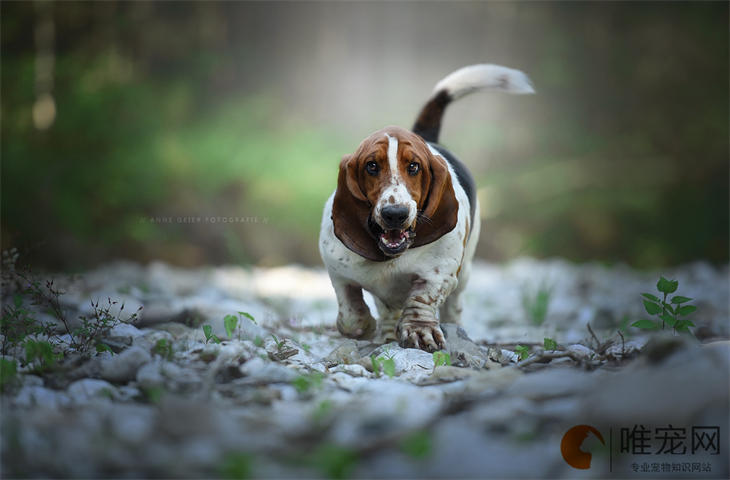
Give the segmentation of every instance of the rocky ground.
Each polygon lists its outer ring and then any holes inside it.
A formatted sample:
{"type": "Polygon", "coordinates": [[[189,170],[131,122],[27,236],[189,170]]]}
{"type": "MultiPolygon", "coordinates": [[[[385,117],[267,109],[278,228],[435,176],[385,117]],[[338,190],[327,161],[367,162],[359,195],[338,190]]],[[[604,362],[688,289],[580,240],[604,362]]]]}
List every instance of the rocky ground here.
{"type": "MultiPolygon", "coordinates": [[[[477,262],[466,294],[462,328],[445,326],[451,365],[435,366],[433,355],[417,350],[342,338],[335,330],[336,304],[325,271],[305,268],[247,269],[235,267],[182,270],[163,265],[112,264],[71,278],[55,278],[61,312],[70,323],[82,316],[93,319],[106,304],[105,317],[125,320],[143,306],[131,323],[116,323],[103,335],[101,352],[75,353],[58,316],[32,306],[30,316],[55,330],[49,337],[39,334],[25,340],[46,340],[67,354],[50,366],[28,361],[27,346],[4,342],[5,360],[19,362],[17,375],[6,370],[2,398],[2,477],[335,478],[534,478],[590,477],[595,478],[728,478],[728,382],[730,367],[728,269],[698,263],[659,272],[638,272],[625,267],[523,259],[502,266],[477,262]],[[617,330],[644,316],[641,292],[655,292],[659,274],[679,280],[678,294],[692,298],[695,337],[625,328],[622,339],[617,330]],[[590,433],[582,448],[593,453],[590,470],[571,468],[561,455],[561,440],[571,426],[592,425],[604,440],[590,433]],[[229,339],[223,320],[233,314],[238,322],[229,339]],[[205,324],[222,341],[206,340],[205,324]],[[520,361],[518,344],[529,349],[529,357],[520,361]],[[544,338],[557,342],[546,351],[544,338]]],[[[4,284],[5,307],[31,302],[13,295],[14,285],[4,284]]]]}

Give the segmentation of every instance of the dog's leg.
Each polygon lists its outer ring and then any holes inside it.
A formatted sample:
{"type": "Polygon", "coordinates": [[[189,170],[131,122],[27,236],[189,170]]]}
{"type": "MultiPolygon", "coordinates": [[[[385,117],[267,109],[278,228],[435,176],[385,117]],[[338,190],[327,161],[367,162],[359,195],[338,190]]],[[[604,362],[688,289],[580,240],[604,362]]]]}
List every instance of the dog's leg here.
{"type": "Polygon", "coordinates": [[[451,323],[460,324],[462,309],[462,297],[461,299],[462,289],[457,287],[449,296],[441,307],[440,310],[440,321],[444,323],[451,323]]]}
{"type": "Polygon", "coordinates": [[[431,352],[444,348],[445,344],[443,333],[440,328],[436,313],[448,296],[454,289],[457,281],[455,275],[450,275],[445,278],[434,278],[430,279],[416,278],[412,283],[412,288],[404,307],[403,314],[397,328],[397,335],[400,345],[405,348],[419,348],[431,352]]]}
{"type": "Polygon", "coordinates": [[[373,296],[377,307],[379,319],[380,331],[377,341],[379,343],[387,343],[393,341],[397,341],[396,330],[396,326],[402,315],[402,310],[398,309],[393,309],[389,307],[377,297],[373,296]]]}
{"type": "Polygon", "coordinates": [[[445,301],[440,310],[440,321],[446,323],[451,323],[460,324],[462,311],[462,294],[466,286],[470,276],[473,259],[480,232],[480,209],[478,201],[475,208],[474,230],[469,239],[465,253],[457,279],[459,283],[454,290],[445,301]]]}
{"type": "Polygon", "coordinates": [[[337,328],[342,335],[351,338],[363,339],[364,338],[371,338],[375,332],[377,324],[364,300],[361,287],[345,280],[331,278],[332,283],[336,293],[338,305],[337,328]]]}
{"type": "Polygon", "coordinates": [[[465,288],[469,278],[471,267],[471,263],[465,263],[458,276],[458,283],[450,295],[446,299],[440,309],[440,321],[444,323],[451,323],[460,324],[463,307],[462,302],[462,294],[465,288]]]}

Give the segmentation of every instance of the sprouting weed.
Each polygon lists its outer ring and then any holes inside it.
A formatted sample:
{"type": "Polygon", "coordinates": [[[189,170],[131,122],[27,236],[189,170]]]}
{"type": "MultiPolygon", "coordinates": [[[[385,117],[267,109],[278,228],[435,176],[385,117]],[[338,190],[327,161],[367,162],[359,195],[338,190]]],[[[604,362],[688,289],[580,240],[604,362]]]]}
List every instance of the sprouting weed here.
{"type": "Polygon", "coordinates": [[[309,392],[309,391],[320,387],[324,378],[324,374],[317,372],[312,372],[307,374],[299,376],[292,380],[292,384],[299,393],[301,394],[309,392]]]}
{"type": "Polygon", "coordinates": [[[450,355],[446,352],[441,351],[433,352],[434,370],[439,366],[451,366],[451,360],[450,355]]]}
{"type": "Polygon", "coordinates": [[[172,342],[167,339],[159,339],[155,344],[152,349],[152,353],[159,355],[163,358],[168,360],[172,358],[173,354],[173,349],[172,342]]]}
{"type": "Polygon", "coordinates": [[[529,347],[521,345],[516,345],[514,350],[516,354],[517,354],[520,361],[521,361],[527,358],[529,354],[529,347]]]}
{"type": "Polygon", "coordinates": [[[221,343],[221,342],[220,338],[216,335],[212,333],[212,329],[211,325],[207,324],[201,326],[205,337],[206,339],[205,343],[207,344],[209,341],[213,341],[215,343],[221,343]]]}
{"type": "Polygon", "coordinates": [[[630,326],[645,330],[654,330],[665,329],[666,326],[672,327],[674,332],[693,333],[689,328],[696,326],[690,319],[680,317],[687,317],[696,311],[697,307],[692,305],[686,305],[693,299],[679,295],[675,295],[670,298],[669,294],[673,293],[677,290],[679,281],[673,280],[669,280],[661,276],[656,286],[658,291],[663,295],[661,299],[653,294],[647,293],[642,294],[645,311],[650,315],[656,316],[657,320],[649,319],[641,319],[631,324],[630,326]]]}
{"type": "Polygon", "coordinates": [[[558,349],[558,345],[556,341],[555,340],[551,338],[545,337],[544,340],[544,349],[547,350],[556,350],[558,349]]]}

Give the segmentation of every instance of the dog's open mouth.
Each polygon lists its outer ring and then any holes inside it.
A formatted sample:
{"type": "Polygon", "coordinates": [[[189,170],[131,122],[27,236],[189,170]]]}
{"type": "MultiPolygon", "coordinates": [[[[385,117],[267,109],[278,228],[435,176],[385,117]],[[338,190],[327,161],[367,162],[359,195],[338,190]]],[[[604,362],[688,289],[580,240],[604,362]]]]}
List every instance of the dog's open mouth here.
{"type": "Polygon", "coordinates": [[[402,229],[392,229],[384,230],[375,222],[369,221],[371,230],[378,242],[378,246],[385,255],[392,256],[398,255],[405,251],[412,243],[415,237],[415,233],[412,228],[402,229]]]}
{"type": "Polygon", "coordinates": [[[380,235],[379,239],[383,246],[384,246],[390,250],[397,250],[401,247],[406,244],[409,235],[407,230],[388,230],[380,235]]]}

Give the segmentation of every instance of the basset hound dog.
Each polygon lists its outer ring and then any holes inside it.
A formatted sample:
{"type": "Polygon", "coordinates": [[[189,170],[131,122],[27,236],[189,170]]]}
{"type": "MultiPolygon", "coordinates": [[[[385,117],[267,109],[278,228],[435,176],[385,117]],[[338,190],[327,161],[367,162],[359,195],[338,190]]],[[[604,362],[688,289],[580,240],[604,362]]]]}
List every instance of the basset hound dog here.
{"type": "Polygon", "coordinates": [[[352,154],[344,156],[340,164],[336,190],[325,204],[319,241],[319,249],[336,294],[338,305],[337,328],[346,337],[362,339],[374,337],[397,340],[401,346],[433,351],[444,348],[445,342],[440,322],[459,322],[461,311],[461,294],[467,282],[480,230],[480,216],[474,181],[468,170],[454,155],[437,143],[443,114],[449,103],[477,90],[494,90],[517,94],[534,93],[528,77],[520,71],[496,65],[480,64],[461,68],[438,82],[431,97],[422,109],[411,131],[395,126],[386,127],[368,136],[352,154]],[[363,298],[363,289],[373,294],[380,319],[379,326],[363,298]]]}

